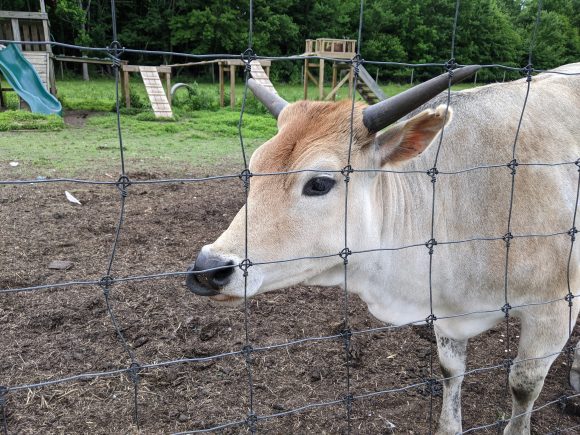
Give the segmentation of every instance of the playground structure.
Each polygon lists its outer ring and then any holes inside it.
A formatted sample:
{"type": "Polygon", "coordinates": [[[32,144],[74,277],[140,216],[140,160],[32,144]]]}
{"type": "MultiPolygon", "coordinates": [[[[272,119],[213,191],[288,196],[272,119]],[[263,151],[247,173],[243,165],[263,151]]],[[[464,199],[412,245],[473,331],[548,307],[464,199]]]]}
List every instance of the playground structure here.
{"type": "MultiPolygon", "coordinates": [[[[0,51],[0,70],[12,88],[3,88],[0,81],[0,108],[6,106],[3,91],[15,91],[35,111],[42,113],[61,113],[61,107],[57,106],[54,61],[71,62],[90,64],[112,64],[112,60],[83,57],[65,56],[53,56],[50,44],[26,44],[25,42],[50,41],[49,23],[44,0],[40,0],[40,12],[0,11],[0,39],[21,42],[22,60],[12,49],[0,51]],[[38,81],[32,78],[35,74],[39,77],[38,81]]],[[[349,97],[352,97],[354,82],[354,69],[350,61],[356,54],[356,40],[320,38],[306,40],[303,81],[304,85],[304,99],[308,98],[308,86],[311,81],[318,87],[318,99],[323,100],[335,100],[337,91],[348,81],[349,97]],[[325,95],[324,90],[326,62],[332,62],[332,84],[331,91],[325,95]],[[346,74],[338,81],[339,74],[347,69],[346,74]],[[317,78],[311,71],[318,68],[317,78]]],[[[127,108],[131,108],[131,97],[129,79],[131,73],[140,73],[142,77],[153,111],[157,117],[171,117],[171,75],[173,67],[197,66],[217,64],[219,71],[220,106],[225,107],[226,76],[229,72],[229,90],[230,108],[235,108],[235,89],[237,68],[246,66],[241,59],[216,59],[206,61],[157,66],[147,66],[129,65],[126,60],[121,62],[121,88],[123,100],[127,108]],[[165,89],[161,79],[160,74],[165,79],[165,89]]],[[[386,98],[379,86],[363,66],[359,65],[359,71],[356,89],[368,104],[374,104],[386,98]]],[[[271,60],[260,60],[251,61],[251,76],[263,86],[273,92],[277,93],[269,78],[271,60]]]]}
{"type": "MultiPolygon", "coordinates": [[[[304,99],[308,98],[308,85],[310,81],[318,87],[320,100],[334,100],[339,89],[348,81],[349,97],[351,99],[354,82],[354,70],[352,64],[348,61],[356,56],[356,40],[320,38],[315,40],[310,39],[306,40],[304,56],[313,57],[313,59],[304,59],[304,74],[303,78],[304,88],[304,99]],[[332,62],[332,90],[326,95],[324,94],[325,66],[326,61],[332,62]],[[348,70],[347,74],[338,82],[339,71],[348,70]],[[318,79],[310,70],[318,68],[318,79]]],[[[364,100],[370,105],[386,99],[386,96],[376,82],[362,65],[359,65],[359,71],[356,89],[364,100]]]]}
{"type": "MultiPolygon", "coordinates": [[[[219,73],[220,106],[225,108],[225,91],[226,73],[229,73],[230,91],[230,108],[235,109],[235,97],[236,73],[237,67],[244,67],[245,65],[241,59],[216,59],[214,60],[167,65],[168,68],[181,67],[194,67],[212,65],[217,64],[219,73]]],[[[250,63],[251,69],[251,76],[263,86],[267,87],[268,89],[277,94],[275,89],[269,78],[271,60],[263,60],[254,60],[250,63]]]]}
{"type": "Polygon", "coordinates": [[[15,90],[22,99],[32,106],[33,105],[43,113],[54,113],[56,89],[53,60],[53,54],[50,44],[26,44],[25,42],[50,41],[49,22],[44,0],[40,0],[40,12],[0,11],[0,39],[9,41],[24,42],[19,45],[20,49],[4,49],[0,58],[4,78],[11,84],[13,88],[3,88],[0,81],[0,107],[5,107],[4,92],[15,90]],[[29,100],[35,100],[32,105],[29,100]],[[38,81],[34,76],[38,76],[38,81]]]}

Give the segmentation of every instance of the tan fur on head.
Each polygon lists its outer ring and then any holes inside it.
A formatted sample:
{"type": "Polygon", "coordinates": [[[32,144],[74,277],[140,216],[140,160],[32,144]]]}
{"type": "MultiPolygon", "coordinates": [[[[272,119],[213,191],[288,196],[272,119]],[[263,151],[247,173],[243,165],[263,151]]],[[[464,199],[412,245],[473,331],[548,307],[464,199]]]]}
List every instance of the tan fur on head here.
{"type": "MultiPolygon", "coordinates": [[[[320,151],[331,150],[347,157],[350,139],[352,102],[348,101],[335,102],[322,102],[300,101],[288,106],[282,111],[278,120],[279,133],[263,146],[252,163],[252,172],[279,172],[291,170],[304,161],[312,151],[320,151]]],[[[371,142],[373,137],[364,126],[362,119],[362,111],[365,104],[357,103],[354,109],[353,124],[353,143],[359,148],[371,142]]]]}

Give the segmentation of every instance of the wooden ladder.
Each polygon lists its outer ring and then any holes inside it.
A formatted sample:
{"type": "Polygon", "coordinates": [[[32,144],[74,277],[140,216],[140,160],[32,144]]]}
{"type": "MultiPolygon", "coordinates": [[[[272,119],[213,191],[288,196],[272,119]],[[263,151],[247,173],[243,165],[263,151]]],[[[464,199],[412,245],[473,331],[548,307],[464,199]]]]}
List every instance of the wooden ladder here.
{"type": "Polygon", "coordinates": [[[363,99],[370,105],[375,104],[381,101],[386,99],[386,96],[382,90],[365,68],[361,64],[359,67],[359,79],[357,82],[357,90],[363,99]]]}
{"type": "Polygon", "coordinates": [[[372,105],[377,103],[381,101],[381,100],[364,82],[358,81],[357,82],[357,90],[363,99],[367,104],[372,105]]]}
{"type": "Polygon", "coordinates": [[[250,62],[251,70],[251,74],[254,79],[261,85],[267,88],[274,93],[278,94],[272,83],[259,62],[259,61],[255,60],[250,62]]]}
{"type": "Polygon", "coordinates": [[[171,107],[165,92],[156,67],[154,66],[139,66],[139,70],[141,74],[151,105],[156,117],[172,117],[173,115],[171,107]]]}

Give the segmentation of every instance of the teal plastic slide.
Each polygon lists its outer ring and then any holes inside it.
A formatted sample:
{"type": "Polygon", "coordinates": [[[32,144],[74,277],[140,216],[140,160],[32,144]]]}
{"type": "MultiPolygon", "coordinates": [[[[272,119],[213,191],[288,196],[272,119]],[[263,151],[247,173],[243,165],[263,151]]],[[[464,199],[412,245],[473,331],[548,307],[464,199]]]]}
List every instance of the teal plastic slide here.
{"type": "Polygon", "coordinates": [[[11,44],[3,49],[0,46],[0,71],[7,81],[22,99],[27,102],[30,107],[32,112],[44,114],[56,114],[62,117],[62,107],[59,101],[51,94],[47,91],[40,78],[33,66],[24,56],[17,45],[11,44]]]}

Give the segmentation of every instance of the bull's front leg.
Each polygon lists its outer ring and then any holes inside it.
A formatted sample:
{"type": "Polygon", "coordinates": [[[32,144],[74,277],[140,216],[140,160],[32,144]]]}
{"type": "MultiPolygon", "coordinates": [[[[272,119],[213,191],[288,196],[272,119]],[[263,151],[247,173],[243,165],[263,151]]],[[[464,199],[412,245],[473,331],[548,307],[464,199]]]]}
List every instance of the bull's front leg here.
{"type": "Polygon", "coordinates": [[[464,377],[466,356],[467,340],[461,341],[454,340],[441,334],[441,332],[435,327],[440,365],[443,377],[446,378],[443,382],[443,400],[442,407],[437,434],[455,434],[462,431],[461,402],[461,385],[464,377]]]}
{"type": "Polygon", "coordinates": [[[575,348],[573,364],[571,368],[570,375],[570,383],[573,388],[576,392],[580,392],[580,342],[578,342],[575,348]]]}

